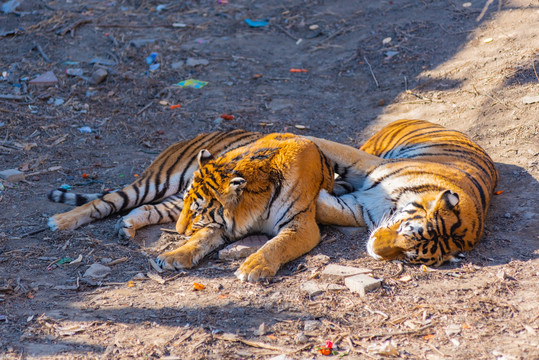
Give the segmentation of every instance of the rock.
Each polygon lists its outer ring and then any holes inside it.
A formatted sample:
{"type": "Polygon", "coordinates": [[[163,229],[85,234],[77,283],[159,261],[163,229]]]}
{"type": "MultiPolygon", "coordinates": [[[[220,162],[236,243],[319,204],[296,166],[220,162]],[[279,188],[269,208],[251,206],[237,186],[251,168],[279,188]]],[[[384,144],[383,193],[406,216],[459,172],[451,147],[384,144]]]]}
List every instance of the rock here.
{"type": "Polygon", "coordinates": [[[224,260],[233,260],[245,258],[255,252],[267,242],[269,238],[264,235],[251,235],[253,236],[248,236],[240,240],[229,245],[220,251],[219,252],[219,259],[224,260]]]}
{"type": "Polygon", "coordinates": [[[461,327],[457,324],[450,324],[446,327],[445,332],[448,337],[451,337],[460,333],[461,331],[461,327]]]}
{"type": "Polygon", "coordinates": [[[1,171],[0,174],[0,178],[10,182],[16,182],[23,181],[25,178],[25,174],[22,172],[16,169],[6,169],[8,170],[1,171]]]}
{"type": "Polygon", "coordinates": [[[184,65],[184,61],[179,61],[175,62],[171,64],[171,68],[175,70],[182,68],[184,65]]]}
{"type": "Polygon", "coordinates": [[[317,282],[313,281],[308,281],[303,283],[302,283],[300,287],[300,290],[307,292],[310,297],[322,294],[324,291],[317,282]]]}
{"type": "Polygon", "coordinates": [[[55,86],[58,82],[58,79],[54,74],[52,71],[47,71],[29,82],[30,85],[41,87],[55,86]]]}
{"type": "Polygon", "coordinates": [[[157,39],[153,39],[149,38],[151,39],[134,39],[129,42],[130,45],[136,47],[136,48],[140,48],[146,45],[155,43],[157,39]]]}
{"type": "Polygon", "coordinates": [[[307,337],[303,332],[299,332],[301,333],[296,334],[295,339],[296,344],[304,344],[308,342],[308,338],[307,337]]]}
{"type": "Polygon", "coordinates": [[[260,336],[261,336],[265,335],[268,331],[267,327],[264,322],[262,323],[261,323],[257,331],[255,331],[255,335],[260,336]]]}
{"type": "Polygon", "coordinates": [[[352,292],[359,293],[362,297],[368,292],[381,286],[382,280],[370,277],[364,274],[361,274],[352,276],[345,278],[345,284],[352,292]]]}
{"type": "Polygon", "coordinates": [[[531,104],[538,103],[539,101],[539,95],[537,96],[526,96],[522,98],[522,102],[525,104],[531,104]]]}
{"type": "Polygon", "coordinates": [[[94,263],[87,269],[83,276],[83,278],[97,279],[101,279],[107,276],[111,272],[111,268],[98,263],[94,263]]]}
{"type": "Polygon", "coordinates": [[[292,358],[287,356],[286,354],[281,354],[283,355],[279,355],[271,358],[268,360],[292,360],[292,358]]]}
{"type": "Polygon", "coordinates": [[[373,272],[370,269],[345,266],[334,264],[328,264],[321,274],[322,276],[338,278],[343,278],[360,274],[364,274],[373,272]]]}
{"type": "Polygon", "coordinates": [[[209,62],[207,59],[203,59],[187,58],[185,64],[185,66],[193,67],[198,66],[205,66],[209,64],[209,62]]]}
{"type": "Polygon", "coordinates": [[[105,69],[101,68],[99,68],[93,72],[90,78],[90,82],[95,85],[96,85],[104,81],[108,75],[108,73],[105,69]]]}
{"type": "Polygon", "coordinates": [[[319,328],[322,324],[320,321],[316,320],[306,320],[304,323],[304,331],[310,332],[315,330],[319,328]]]}

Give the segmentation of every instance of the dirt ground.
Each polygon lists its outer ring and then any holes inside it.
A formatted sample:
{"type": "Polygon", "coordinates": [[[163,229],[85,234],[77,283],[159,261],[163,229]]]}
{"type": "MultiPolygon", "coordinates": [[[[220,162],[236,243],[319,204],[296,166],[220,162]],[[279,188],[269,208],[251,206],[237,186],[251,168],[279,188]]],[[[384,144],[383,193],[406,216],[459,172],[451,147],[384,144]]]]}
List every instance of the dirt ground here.
{"type": "Polygon", "coordinates": [[[154,1],[22,0],[15,13],[0,13],[0,170],[19,169],[27,175],[23,182],[2,182],[0,196],[0,359],[270,359],[304,359],[325,358],[316,350],[330,340],[334,342],[335,358],[370,359],[388,356],[407,359],[539,359],[539,141],[539,76],[539,5],[533,0],[493,1],[484,11],[487,1],[267,1],[183,1],[164,4],[154,1]],[[46,192],[67,183],[75,192],[93,192],[129,184],[168,144],[211,130],[241,128],[265,132],[290,132],[327,138],[357,146],[385,124],[400,118],[422,118],[468,133],[495,159],[500,175],[499,194],[492,202],[482,243],[459,262],[432,269],[375,261],[365,254],[366,231],[323,228],[324,240],[312,252],[286,265],[271,282],[258,284],[242,283],[232,275],[240,261],[219,261],[214,254],[191,271],[155,273],[148,261],[170,245],[157,225],[139,232],[131,246],[120,246],[112,234],[116,216],[70,232],[44,231],[48,217],[70,207],[46,201],[46,192]],[[383,286],[361,297],[346,290],[328,290],[312,297],[300,288],[307,281],[342,285],[342,281],[314,276],[329,263],[370,268],[374,277],[383,279],[383,286]],[[112,273],[94,285],[79,280],[93,263],[109,264],[112,273]],[[47,86],[28,84],[32,78],[52,70],[59,83],[47,86]],[[200,89],[178,87],[176,83],[190,78],[209,82],[200,89]],[[106,69],[107,77],[99,84],[91,79],[97,69],[106,69]],[[250,27],[243,19],[270,20],[264,27],[250,27]],[[83,257],[77,264],[55,264],[56,260],[83,257]],[[82,69],[83,76],[68,76],[66,69],[82,69]],[[150,53],[158,53],[153,65],[145,62],[150,53]],[[193,291],[194,282],[205,285],[205,290],[193,291]],[[221,113],[235,116],[233,120],[222,120],[221,113]]]}

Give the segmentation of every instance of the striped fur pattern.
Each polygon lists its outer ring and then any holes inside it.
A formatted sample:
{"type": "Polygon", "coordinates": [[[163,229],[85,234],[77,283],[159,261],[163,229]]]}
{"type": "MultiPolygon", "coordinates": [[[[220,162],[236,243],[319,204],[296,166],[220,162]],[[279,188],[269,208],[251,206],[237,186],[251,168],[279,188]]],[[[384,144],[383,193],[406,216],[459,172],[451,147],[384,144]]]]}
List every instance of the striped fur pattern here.
{"type": "Polygon", "coordinates": [[[134,209],[126,215],[122,217],[116,226],[116,232],[123,243],[134,237],[137,229],[149,225],[176,221],[183,206],[183,194],[191,181],[193,173],[198,168],[197,156],[200,149],[207,149],[213,153],[219,155],[259,139],[262,135],[258,133],[235,130],[226,132],[217,132],[199,135],[193,139],[179,142],[172,145],[161,153],[135,182],[115,192],[100,194],[79,194],[67,193],[61,189],[52,191],[48,196],[51,201],[80,205],[70,211],[52,216],[49,220],[48,225],[53,230],[72,230],[96,220],[118,213],[134,209]]]}
{"type": "Polygon", "coordinates": [[[438,265],[451,258],[458,252],[471,250],[480,240],[489,203],[498,180],[498,174],[492,159],[466,135],[426,121],[414,120],[399,120],[388,125],[372,137],[358,150],[348,146],[320,139],[312,139],[335,164],[335,171],[347,178],[356,191],[338,197],[322,191],[319,198],[317,211],[335,215],[329,222],[345,226],[367,226],[371,231],[367,246],[368,253],[376,259],[403,259],[411,263],[438,265]]]}
{"type": "Polygon", "coordinates": [[[334,178],[331,164],[312,141],[290,134],[270,134],[248,145],[228,152],[222,156],[215,158],[206,149],[199,153],[199,169],[195,172],[192,184],[184,196],[184,206],[177,222],[176,229],[181,234],[191,235],[187,243],[176,249],[159,256],[158,261],[165,269],[190,268],[208,253],[227,242],[239,239],[249,234],[261,232],[273,236],[261,249],[249,256],[236,272],[238,279],[249,281],[256,281],[275,275],[280,266],[306,253],[316,246],[320,238],[316,212],[317,199],[320,191],[332,192],[334,178]]]}

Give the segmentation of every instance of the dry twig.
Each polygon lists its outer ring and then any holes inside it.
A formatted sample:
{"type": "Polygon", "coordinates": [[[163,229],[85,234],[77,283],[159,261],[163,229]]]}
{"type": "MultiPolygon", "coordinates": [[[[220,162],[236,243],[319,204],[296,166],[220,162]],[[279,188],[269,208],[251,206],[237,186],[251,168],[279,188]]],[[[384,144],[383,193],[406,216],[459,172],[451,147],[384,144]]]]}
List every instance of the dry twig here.
{"type": "Polygon", "coordinates": [[[365,56],[363,56],[363,57],[365,61],[368,66],[372,76],[375,82],[377,87],[379,87],[379,84],[372,69],[372,67],[365,56]]]}

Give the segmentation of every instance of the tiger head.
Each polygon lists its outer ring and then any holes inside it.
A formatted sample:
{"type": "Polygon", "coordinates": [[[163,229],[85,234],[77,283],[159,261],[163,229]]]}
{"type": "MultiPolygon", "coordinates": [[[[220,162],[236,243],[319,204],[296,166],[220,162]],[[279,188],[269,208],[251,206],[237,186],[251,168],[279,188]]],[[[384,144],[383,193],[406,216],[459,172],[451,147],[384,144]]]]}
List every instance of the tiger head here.
{"type": "Polygon", "coordinates": [[[444,261],[452,259],[453,255],[458,252],[464,250],[466,230],[461,221],[459,205],[461,201],[458,194],[450,190],[437,193],[426,194],[409,202],[402,207],[397,209],[389,216],[382,220],[380,225],[372,231],[367,246],[368,254],[378,260],[387,260],[402,259],[410,263],[440,266],[444,261]]]}
{"type": "Polygon", "coordinates": [[[198,157],[199,168],[193,175],[193,179],[189,187],[184,195],[184,206],[176,224],[176,229],[179,234],[191,235],[195,232],[203,228],[226,228],[227,221],[229,223],[235,208],[241,198],[246,183],[245,179],[226,168],[229,164],[221,162],[217,163],[214,159],[210,152],[204,149],[199,152],[198,157]]]}

